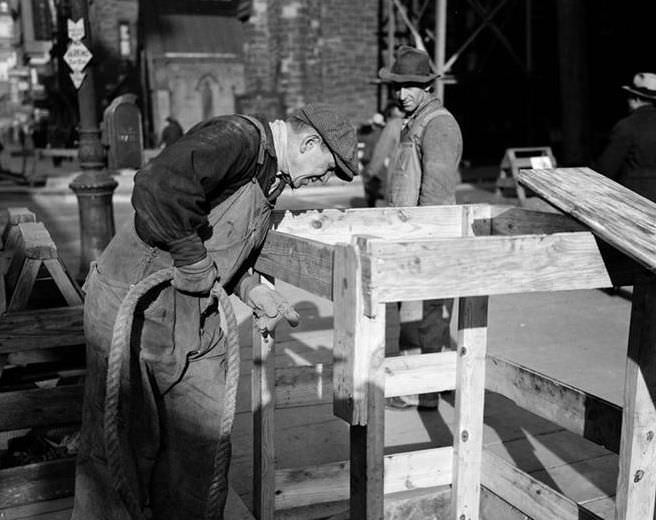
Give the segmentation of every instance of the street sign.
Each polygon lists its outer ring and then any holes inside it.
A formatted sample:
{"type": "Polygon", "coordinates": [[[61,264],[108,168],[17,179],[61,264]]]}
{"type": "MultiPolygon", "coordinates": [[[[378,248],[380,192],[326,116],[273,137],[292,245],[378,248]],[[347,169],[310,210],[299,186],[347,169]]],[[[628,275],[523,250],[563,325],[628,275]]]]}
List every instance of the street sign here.
{"type": "Polygon", "coordinates": [[[87,73],[75,71],[77,72],[74,72],[69,74],[74,85],[76,89],[79,89],[87,73]]]}
{"type": "Polygon", "coordinates": [[[64,55],[64,59],[73,72],[80,72],[84,69],[91,59],[93,55],[86,47],[83,43],[76,41],[72,41],[69,46],[68,49],[64,55]]]}
{"type": "Polygon", "coordinates": [[[68,36],[72,41],[78,42],[84,38],[85,36],[84,19],[81,18],[76,22],[70,19],[67,20],[68,36]]]}

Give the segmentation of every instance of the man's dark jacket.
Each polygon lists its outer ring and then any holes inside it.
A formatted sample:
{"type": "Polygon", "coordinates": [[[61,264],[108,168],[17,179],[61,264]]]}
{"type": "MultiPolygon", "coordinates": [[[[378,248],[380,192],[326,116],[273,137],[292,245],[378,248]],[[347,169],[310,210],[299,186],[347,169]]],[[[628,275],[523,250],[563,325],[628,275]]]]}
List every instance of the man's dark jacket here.
{"type": "Polygon", "coordinates": [[[132,200],[136,213],[135,224],[140,238],[150,245],[169,251],[177,266],[190,264],[202,259],[206,253],[203,243],[204,233],[209,232],[207,216],[212,209],[256,176],[264,194],[269,194],[277,173],[277,161],[270,128],[266,122],[262,122],[266,133],[267,146],[262,167],[258,167],[257,162],[260,139],[258,129],[246,119],[236,115],[215,117],[194,127],[172,146],[168,147],[136,174],[132,200]]]}
{"type": "Polygon", "coordinates": [[[618,122],[611,132],[607,146],[595,164],[595,169],[601,173],[651,200],[656,201],[656,107],[650,105],[640,107],[618,122]]]}

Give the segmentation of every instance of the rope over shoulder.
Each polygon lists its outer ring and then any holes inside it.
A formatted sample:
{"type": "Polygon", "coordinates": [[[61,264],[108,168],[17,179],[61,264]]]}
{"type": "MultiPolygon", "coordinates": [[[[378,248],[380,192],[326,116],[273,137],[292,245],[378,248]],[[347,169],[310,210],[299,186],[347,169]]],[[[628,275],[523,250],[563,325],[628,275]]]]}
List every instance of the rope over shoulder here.
{"type": "MultiPolygon", "coordinates": [[[[124,370],[130,360],[130,338],[133,324],[134,312],[140,298],[157,286],[170,281],[173,277],[173,268],[167,268],[152,274],[129,289],[118,310],[114,326],[108,361],[104,416],[104,433],[106,453],[113,486],[122,498],[133,520],[146,520],[140,501],[134,489],[130,486],[126,471],[126,465],[130,463],[131,457],[127,450],[127,442],[121,442],[119,427],[119,406],[122,384],[129,385],[129,370],[124,370]]],[[[228,492],[227,474],[230,457],[230,435],[234,419],[239,373],[239,342],[237,322],[230,299],[221,284],[216,281],[210,294],[217,298],[226,321],[227,351],[226,385],[224,395],[224,405],[215,457],[213,473],[209,488],[205,516],[206,520],[222,520],[228,492]]]]}

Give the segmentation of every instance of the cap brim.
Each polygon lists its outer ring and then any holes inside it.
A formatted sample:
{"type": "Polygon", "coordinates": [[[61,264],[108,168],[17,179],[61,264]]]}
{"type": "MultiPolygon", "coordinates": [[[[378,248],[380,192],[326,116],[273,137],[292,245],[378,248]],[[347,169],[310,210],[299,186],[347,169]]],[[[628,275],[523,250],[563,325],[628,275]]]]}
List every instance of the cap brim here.
{"type": "Polygon", "coordinates": [[[626,91],[629,92],[634,95],[639,97],[652,100],[656,100],[656,93],[650,94],[643,91],[638,90],[632,87],[627,85],[623,85],[621,88],[626,91]]]}
{"type": "Polygon", "coordinates": [[[354,176],[356,173],[351,170],[347,165],[347,163],[340,158],[337,154],[333,153],[336,162],[336,166],[335,172],[336,176],[343,180],[348,182],[352,181],[354,176]]]}
{"type": "Polygon", "coordinates": [[[381,80],[386,83],[429,83],[442,76],[438,73],[433,73],[427,76],[413,75],[404,75],[392,73],[388,68],[380,68],[378,75],[381,80]]]}

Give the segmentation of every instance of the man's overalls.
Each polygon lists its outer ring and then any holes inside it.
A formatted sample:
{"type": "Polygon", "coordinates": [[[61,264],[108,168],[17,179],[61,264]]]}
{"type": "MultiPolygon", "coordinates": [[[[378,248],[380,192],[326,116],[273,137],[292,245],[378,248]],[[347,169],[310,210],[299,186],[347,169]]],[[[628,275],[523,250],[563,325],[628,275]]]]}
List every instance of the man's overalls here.
{"type": "MultiPolygon", "coordinates": [[[[154,519],[190,520],[203,518],[210,479],[214,470],[214,458],[222,412],[225,380],[225,334],[221,327],[221,318],[215,305],[206,310],[208,299],[182,294],[167,283],[150,291],[137,305],[132,336],[130,369],[132,385],[120,397],[132,406],[122,417],[128,424],[128,441],[134,460],[125,461],[127,472],[137,494],[154,519]]],[[[107,360],[116,313],[129,288],[151,274],[174,264],[169,252],[148,245],[138,237],[132,220],[115,236],[92,268],[85,283],[84,327],[87,344],[87,366],[80,449],[78,455],[73,520],[120,520],[130,518],[112,484],[105,456],[103,421],[107,360]]],[[[272,204],[263,193],[257,180],[253,179],[212,210],[208,218],[214,234],[204,244],[216,263],[221,283],[228,284],[253,251],[261,246],[268,230],[272,204]]],[[[263,160],[266,135],[259,121],[248,118],[260,131],[259,166],[263,160]]]]}

